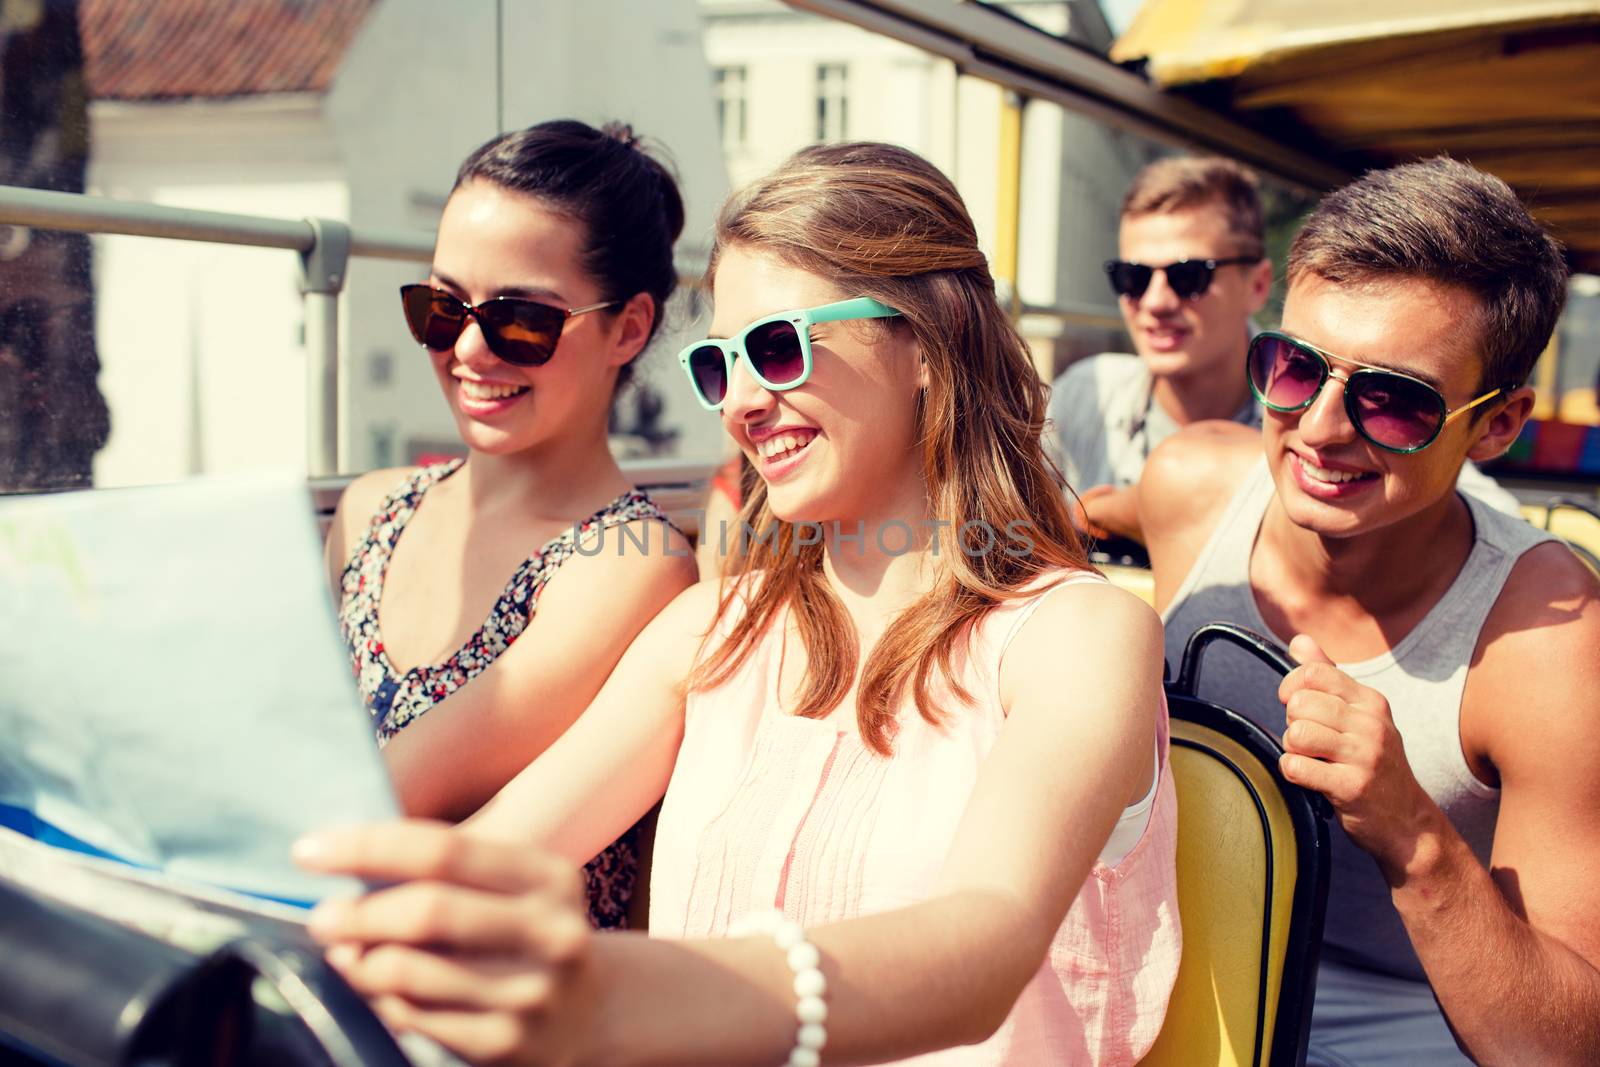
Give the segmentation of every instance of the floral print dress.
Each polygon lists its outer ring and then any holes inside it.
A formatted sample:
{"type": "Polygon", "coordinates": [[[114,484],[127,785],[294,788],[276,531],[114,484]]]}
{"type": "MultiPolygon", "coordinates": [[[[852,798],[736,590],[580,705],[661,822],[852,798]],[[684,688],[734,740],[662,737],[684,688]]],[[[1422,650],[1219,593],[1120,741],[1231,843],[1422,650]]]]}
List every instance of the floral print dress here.
{"type": "MultiPolygon", "coordinates": [[[[546,583],[579,546],[607,528],[642,519],[667,522],[666,514],[643,493],[630,489],[579,525],[552,538],[515,571],[481,627],[457,651],[439,663],[397,672],[385,653],[378,617],[388,563],[405,527],[428,489],[459,469],[463,461],[457,460],[419,469],[384,500],[341,573],[340,621],[359,689],[373,719],[380,746],[490,666],[524,632],[546,583]]],[[[599,928],[624,928],[638,870],[636,826],[590,861],[584,869],[591,922],[599,928]]]]}

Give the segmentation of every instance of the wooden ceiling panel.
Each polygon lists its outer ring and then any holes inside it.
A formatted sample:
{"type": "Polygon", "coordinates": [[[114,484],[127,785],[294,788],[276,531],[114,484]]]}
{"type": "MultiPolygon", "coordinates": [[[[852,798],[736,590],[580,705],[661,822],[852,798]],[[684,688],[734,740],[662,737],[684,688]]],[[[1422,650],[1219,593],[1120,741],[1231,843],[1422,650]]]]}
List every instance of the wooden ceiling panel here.
{"type": "Polygon", "coordinates": [[[1355,170],[1446,153],[1506,179],[1565,244],[1577,268],[1600,271],[1600,0],[1495,0],[1488,2],[1418,0],[1405,6],[1361,0],[1333,0],[1315,7],[1290,0],[1250,0],[1214,5],[1188,0],[1146,0],[1136,22],[1112,52],[1117,59],[1145,58],[1151,73],[1170,88],[1193,93],[1238,120],[1265,129],[1301,150],[1320,152],[1355,170]]]}

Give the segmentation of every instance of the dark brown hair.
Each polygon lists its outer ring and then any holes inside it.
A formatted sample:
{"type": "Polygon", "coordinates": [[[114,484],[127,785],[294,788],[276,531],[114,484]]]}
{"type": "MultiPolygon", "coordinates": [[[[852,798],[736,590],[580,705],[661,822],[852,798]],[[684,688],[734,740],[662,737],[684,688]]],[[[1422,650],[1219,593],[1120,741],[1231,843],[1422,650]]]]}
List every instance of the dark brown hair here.
{"type": "MultiPolygon", "coordinates": [[[[907,150],[883,144],[855,143],[809,147],[729,201],[718,222],[708,277],[728,247],[748,248],[833,282],[841,293],[874,298],[900,310],[903,316],[861,328],[909,332],[920,348],[929,377],[916,411],[929,514],[945,523],[938,546],[939,574],[925,594],[890,625],[865,663],[857,703],[861,736],[876,752],[888,755],[896,715],[909,691],[924,719],[940,721],[933,685],[942,676],[956,700],[970,700],[951,671],[953,659],[984,614],[1051,569],[1088,567],[1087,557],[1071,522],[1057,473],[1041,446],[1049,390],[1035,370],[1025,343],[1001,308],[972,222],[953,184],[932,165],[907,150]],[[966,523],[981,524],[1000,541],[981,552],[978,537],[962,540],[966,523]],[[1005,533],[1020,527],[1032,543],[1024,552],[1007,545],[1005,533]]],[[[756,531],[777,530],[776,542],[761,542],[730,559],[717,624],[736,616],[724,639],[696,668],[691,687],[712,687],[732,677],[773,622],[791,610],[809,659],[797,715],[821,718],[844,701],[861,654],[857,636],[822,573],[823,546],[799,543],[793,526],[777,522],[767,505],[765,484],[757,481],[740,516],[756,531]]]]}
{"type": "Polygon", "coordinates": [[[1482,389],[1523,385],[1554,330],[1565,301],[1568,270],[1560,246],[1534,219],[1503,180],[1443,156],[1369,173],[1324,198],[1292,242],[1287,271],[1290,283],[1308,272],[1330,282],[1359,284],[1395,278],[1416,278],[1468,290],[1481,305],[1482,389]]]}
{"type": "MultiPolygon", "coordinates": [[[[460,166],[453,189],[478,179],[537,198],[585,227],[584,269],[599,283],[604,299],[626,301],[641,292],[649,292],[656,304],[649,337],[654,337],[678,278],[671,250],[684,225],[684,206],[675,179],[665,164],[645,151],[629,125],[612,122],[599,129],[575,120],[553,120],[496,137],[473,152],[460,166]]],[[[632,362],[619,371],[618,387],[632,377],[632,362]]]]}
{"type": "Polygon", "coordinates": [[[1201,206],[1216,205],[1224,210],[1230,231],[1240,244],[1236,252],[1241,255],[1263,255],[1265,246],[1264,214],[1259,194],[1259,180],[1253,172],[1233,160],[1214,156],[1164,158],[1145,166],[1135,177],[1123,200],[1120,213],[1122,218],[1179,211],[1201,206]]]}

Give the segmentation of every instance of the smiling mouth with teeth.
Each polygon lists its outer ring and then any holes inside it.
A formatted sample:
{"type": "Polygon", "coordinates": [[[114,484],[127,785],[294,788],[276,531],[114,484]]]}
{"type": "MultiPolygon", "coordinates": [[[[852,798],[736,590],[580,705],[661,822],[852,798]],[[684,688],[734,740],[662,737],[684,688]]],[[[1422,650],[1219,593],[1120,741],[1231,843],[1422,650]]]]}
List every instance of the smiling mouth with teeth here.
{"type": "Polygon", "coordinates": [[[816,435],[815,431],[804,430],[780,433],[756,443],[757,454],[764,460],[768,461],[785,459],[807,447],[816,435]]]}
{"type": "Polygon", "coordinates": [[[1340,484],[1375,477],[1375,474],[1368,472],[1353,472],[1339,471],[1321,468],[1304,459],[1296,454],[1296,458],[1299,462],[1302,469],[1310,478],[1316,481],[1333,484],[1340,484]]]}
{"type": "Polygon", "coordinates": [[[459,379],[462,393],[471,400],[488,401],[510,397],[527,391],[528,387],[511,385],[497,385],[465,379],[459,379]]]}

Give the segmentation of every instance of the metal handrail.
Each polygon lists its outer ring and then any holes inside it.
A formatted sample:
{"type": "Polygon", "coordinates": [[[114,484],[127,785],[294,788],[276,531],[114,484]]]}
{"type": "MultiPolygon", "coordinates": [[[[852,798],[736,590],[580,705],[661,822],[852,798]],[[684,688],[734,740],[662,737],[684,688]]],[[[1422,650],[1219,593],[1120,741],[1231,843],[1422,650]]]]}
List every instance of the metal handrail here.
{"type": "MultiPolygon", "coordinates": [[[[714,474],[724,461],[720,459],[700,460],[647,458],[633,458],[619,461],[623,474],[636,488],[647,493],[677,527],[686,534],[697,534],[705,518],[705,510],[714,474]]],[[[342,493],[358,475],[338,474],[315,477],[309,481],[313,510],[324,531],[333,518],[342,493]]]]}
{"type": "MultiPolygon", "coordinates": [[[[63,231],[149,237],[282,249],[309,254],[317,243],[310,221],[198,210],[79,194],[0,185],[0,223],[63,231]]],[[[351,231],[350,255],[383,259],[427,262],[432,254],[434,239],[431,233],[365,228],[351,231]]]]}
{"type": "Polygon", "coordinates": [[[959,71],[990,81],[1029,98],[1048,100],[1093,120],[1166,144],[1188,149],[1196,147],[1242,160],[1298,190],[1315,194],[1347,183],[1354,175],[1310,153],[1291,148],[1216,111],[1174,93],[1166,93],[1107,59],[984,4],[931,0],[786,0],[789,6],[852,24],[952,61],[959,71]]]}
{"type": "MultiPolygon", "coordinates": [[[[435,242],[431,233],[369,228],[355,229],[338,220],[318,218],[289,219],[184,208],[81,194],[0,185],[0,224],[91,234],[131,236],[281,249],[300,255],[302,292],[305,301],[308,390],[308,472],[313,478],[333,475],[350,467],[340,432],[340,413],[346,409],[347,375],[338,358],[338,297],[345,285],[347,260],[352,256],[395,261],[428,262],[435,242]]],[[[1024,305],[1016,309],[1024,316],[1046,316],[1079,326],[1121,327],[1121,321],[1090,307],[1024,305]]],[[[699,288],[699,275],[684,275],[689,288],[699,288]]]]}
{"type": "Polygon", "coordinates": [[[435,241],[431,233],[373,229],[355,230],[341,220],[318,218],[287,219],[200,210],[13,186],[0,186],[0,224],[73,232],[146,237],[282,249],[300,254],[301,286],[306,312],[308,469],[313,476],[333,473],[348,466],[348,449],[340,430],[340,413],[348,408],[348,371],[338,358],[339,296],[345,285],[348,260],[352,255],[387,260],[428,262],[435,241]]]}
{"type": "Polygon", "coordinates": [[[1114,330],[1126,330],[1127,324],[1118,312],[1086,304],[1033,305],[1025,303],[1019,309],[1019,315],[1054,319],[1068,325],[1114,330]]]}

